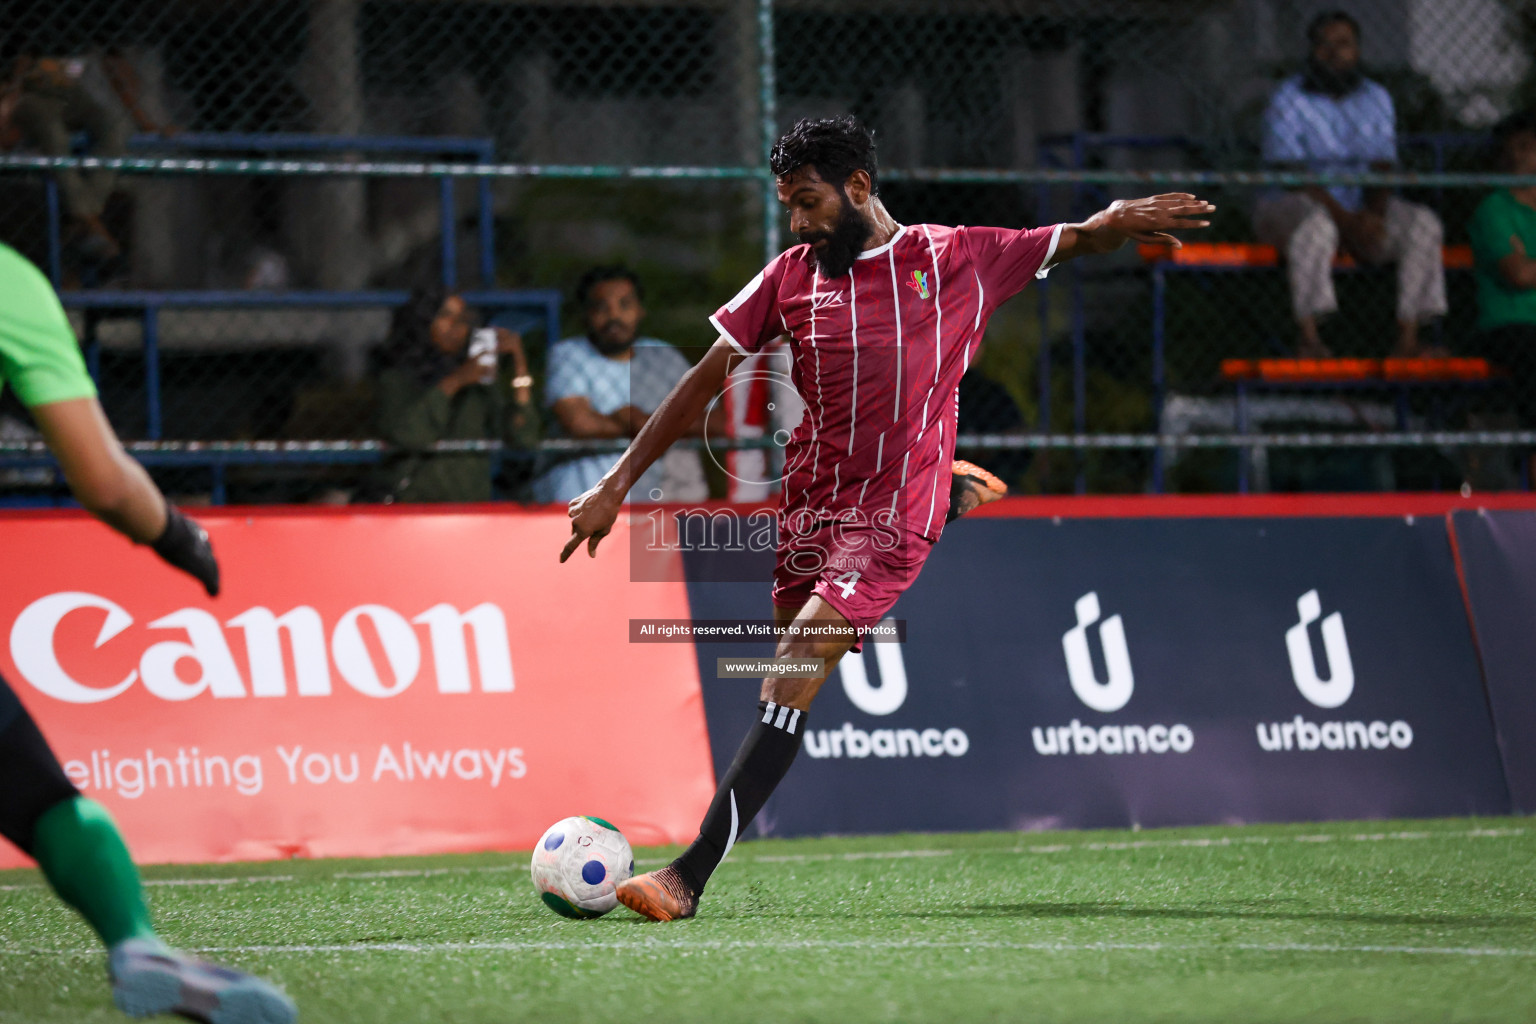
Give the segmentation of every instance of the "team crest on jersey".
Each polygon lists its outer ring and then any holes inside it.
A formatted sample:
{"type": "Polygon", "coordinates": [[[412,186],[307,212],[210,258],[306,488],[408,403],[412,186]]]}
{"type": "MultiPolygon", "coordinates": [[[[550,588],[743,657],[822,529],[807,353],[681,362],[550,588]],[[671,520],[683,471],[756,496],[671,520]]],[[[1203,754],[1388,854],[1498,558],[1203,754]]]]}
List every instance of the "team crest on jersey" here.
{"type": "Polygon", "coordinates": [[[921,299],[926,300],[930,298],[930,294],[928,286],[928,278],[925,272],[914,270],[908,283],[919,295],[921,299]]]}

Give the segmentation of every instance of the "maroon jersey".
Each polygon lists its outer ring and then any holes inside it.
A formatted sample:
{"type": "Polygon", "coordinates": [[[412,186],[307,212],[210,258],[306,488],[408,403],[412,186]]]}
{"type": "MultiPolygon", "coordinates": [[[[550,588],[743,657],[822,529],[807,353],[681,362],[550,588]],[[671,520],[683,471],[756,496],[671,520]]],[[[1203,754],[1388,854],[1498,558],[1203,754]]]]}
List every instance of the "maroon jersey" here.
{"type": "Polygon", "coordinates": [[[812,248],[801,244],[781,254],[710,320],[742,354],[752,354],[783,333],[791,338],[793,380],[807,411],[787,446],[781,514],[797,518],[880,520],[935,540],[940,535],[948,506],[958,407],[958,386],[993,311],[1036,277],[1045,277],[1060,235],[1060,226],[1019,230],[920,224],[900,227],[888,244],[861,253],[848,274],[832,281],[818,273],[812,248]]]}

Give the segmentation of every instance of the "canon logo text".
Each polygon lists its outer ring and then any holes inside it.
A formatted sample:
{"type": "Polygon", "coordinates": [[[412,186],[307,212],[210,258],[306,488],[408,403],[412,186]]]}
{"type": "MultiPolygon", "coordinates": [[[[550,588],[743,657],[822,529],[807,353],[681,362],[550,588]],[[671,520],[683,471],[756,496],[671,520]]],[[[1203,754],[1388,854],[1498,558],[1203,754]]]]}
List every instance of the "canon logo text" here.
{"type": "Polygon", "coordinates": [[[423,652],[416,625],[425,625],[439,693],[451,694],[472,692],[468,639],[472,636],[480,691],[488,693],[511,693],[515,685],[504,613],[497,606],[485,602],[462,613],[446,602],[434,605],[409,620],[388,606],[363,604],[344,612],[328,635],[318,610],[302,604],[280,615],[257,605],[222,623],[205,609],[184,608],[146,623],[146,630],[180,630],[180,636],[149,644],[140,652],[136,667],[118,680],[83,680],[72,677],[60,663],[55,637],[63,619],[74,614],[105,613],[93,646],[98,649],[111,642],[130,643],[128,638],[118,639],[136,621],[128,611],[108,598],[85,592],[61,592],[38,599],[18,614],[10,633],[10,654],[21,676],[37,691],[67,703],[88,704],[113,699],[140,681],[148,692],[163,700],[184,701],[207,694],[215,698],[328,697],[333,691],[332,668],[346,685],[367,697],[388,698],[404,692],[419,677],[423,652]],[[242,632],[247,663],[238,664],[225,635],[230,628],[242,632]],[[183,660],[197,664],[197,679],[184,680],[176,669],[183,660]],[[365,619],[377,640],[371,653],[362,628],[365,619]],[[294,676],[290,680],[286,662],[291,661],[294,676]]]}

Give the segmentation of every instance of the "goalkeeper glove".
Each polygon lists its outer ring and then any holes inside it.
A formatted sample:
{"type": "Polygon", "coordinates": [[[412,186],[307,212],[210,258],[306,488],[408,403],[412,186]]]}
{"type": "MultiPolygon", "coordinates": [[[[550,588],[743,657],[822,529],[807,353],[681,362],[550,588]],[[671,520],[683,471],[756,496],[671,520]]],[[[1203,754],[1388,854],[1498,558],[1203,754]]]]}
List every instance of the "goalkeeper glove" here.
{"type": "Polygon", "coordinates": [[[164,561],[196,578],[203,585],[209,597],[217,596],[220,589],[220,571],[206,530],[194,521],[186,517],[174,506],[167,504],[167,521],[163,532],[151,547],[164,561]]]}

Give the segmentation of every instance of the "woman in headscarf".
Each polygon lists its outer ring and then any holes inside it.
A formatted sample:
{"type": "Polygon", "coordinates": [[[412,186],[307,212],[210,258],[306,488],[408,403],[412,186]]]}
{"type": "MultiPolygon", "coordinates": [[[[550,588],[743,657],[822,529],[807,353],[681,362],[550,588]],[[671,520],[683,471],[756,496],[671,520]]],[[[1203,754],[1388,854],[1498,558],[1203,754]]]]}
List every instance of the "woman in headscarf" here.
{"type": "Polygon", "coordinates": [[[492,455],[484,452],[433,452],[435,442],[466,439],[500,439],[510,448],[527,450],[538,446],[540,421],[532,395],[532,380],[519,334],[493,327],[495,347],[471,353],[471,319],[463,297],[438,285],[418,287],[395,313],[378,383],[377,427],[381,436],[398,450],[381,466],[383,500],[404,502],[483,501],[492,499],[492,455]]]}

